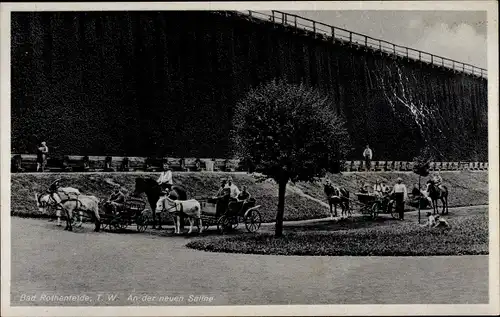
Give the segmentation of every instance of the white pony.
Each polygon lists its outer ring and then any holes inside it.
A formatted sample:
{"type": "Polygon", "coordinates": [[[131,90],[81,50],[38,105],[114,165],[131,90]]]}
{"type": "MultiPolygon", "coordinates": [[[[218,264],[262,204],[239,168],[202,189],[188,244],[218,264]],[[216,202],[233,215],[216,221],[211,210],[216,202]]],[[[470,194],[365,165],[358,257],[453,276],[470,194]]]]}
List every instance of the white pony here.
{"type": "Polygon", "coordinates": [[[182,214],[186,216],[189,220],[190,224],[190,228],[188,234],[192,233],[194,222],[195,220],[199,220],[197,223],[198,232],[201,233],[203,232],[203,228],[201,216],[201,204],[197,200],[193,199],[183,201],[177,200],[173,200],[165,196],[160,198],[156,206],[156,212],[168,212],[173,214],[174,224],[174,234],[180,234],[180,215],[182,214]]]}
{"type": "Polygon", "coordinates": [[[83,221],[83,212],[87,213],[95,222],[95,230],[97,233],[100,229],[100,224],[99,205],[100,201],[96,196],[85,195],[81,194],[77,189],[72,188],[68,191],[72,193],[70,194],[62,189],[65,189],[58,186],[60,180],[57,180],[51,184],[48,191],[44,195],[38,196],[36,193],[37,203],[38,207],[49,205],[55,206],[58,217],[58,225],[60,222],[60,211],[64,210],[66,214],[66,225],[65,230],[72,231],[72,223],[73,213],[77,211],[79,212],[80,220],[77,226],[81,226],[83,221]]]}
{"type": "MultiPolygon", "coordinates": [[[[52,197],[52,195],[50,195],[50,191],[46,192],[48,193],[42,194],[35,193],[35,199],[39,212],[43,213],[47,207],[51,207],[56,209],[57,222],[57,226],[61,226],[61,208],[58,204],[52,197]]],[[[61,195],[67,199],[77,199],[79,195],[82,195],[78,189],[70,187],[60,187],[56,189],[61,195]]],[[[82,223],[83,214],[80,210],[80,223],[82,223]]]]}

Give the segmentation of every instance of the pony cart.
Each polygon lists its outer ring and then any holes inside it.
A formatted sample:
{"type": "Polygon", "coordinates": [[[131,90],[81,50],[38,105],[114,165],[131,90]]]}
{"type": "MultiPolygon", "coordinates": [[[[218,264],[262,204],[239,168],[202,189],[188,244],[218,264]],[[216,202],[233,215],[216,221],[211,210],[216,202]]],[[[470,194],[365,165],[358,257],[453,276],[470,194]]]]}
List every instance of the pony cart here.
{"type": "Polygon", "coordinates": [[[361,205],[360,211],[362,214],[369,215],[374,219],[380,214],[391,214],[392,217],[396,219],[399,217],[397,213],[394,205],[394,201],[388,195],[382,196],[370,193],[356,193],[358,200],[361,205]]]}
{"type": "Polygon", "coordinates": [[[103,229],[109,228],[112,231],[116,232],[124,229],[128,226],[135,224],[138,232],[144,232],[147,228],[149,220],[149,217],[146,212],[146,202],[138,198],[128,197],[122,207],[116,212],[109,211],[111,208],[108,207],[104,208],[107,212],[100,215],[103,225],[103,229]]]}
{"type": "Polygon", "coordinates": [[[201,209],[201,215],[205,231],[210,225],[217,225],[217,230],[221,233],[228,232],[237,228],[240,223],[244,223],[247,231],[253,233],[259,230],[262,223],[261,216],[258,210],[261,206],[256,204],[255,199],[251,198],[244,201],[233,201],[228,198],[230,197],[218,197],[216,198],[200,199],[201,209]]]}

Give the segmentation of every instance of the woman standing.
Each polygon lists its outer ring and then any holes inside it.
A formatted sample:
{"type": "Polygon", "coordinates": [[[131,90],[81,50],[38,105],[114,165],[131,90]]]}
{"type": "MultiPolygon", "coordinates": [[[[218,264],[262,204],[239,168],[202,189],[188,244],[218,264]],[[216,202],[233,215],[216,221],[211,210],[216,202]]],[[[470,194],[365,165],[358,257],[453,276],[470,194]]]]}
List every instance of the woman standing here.
{"type": "Polygon", "coordinates": [[[37,172],[39,171],[44,172],[47,160],[48,148],[45,141],[44,141],[40,143],[42,144],[41,145],[37,150],[37,172]]]}

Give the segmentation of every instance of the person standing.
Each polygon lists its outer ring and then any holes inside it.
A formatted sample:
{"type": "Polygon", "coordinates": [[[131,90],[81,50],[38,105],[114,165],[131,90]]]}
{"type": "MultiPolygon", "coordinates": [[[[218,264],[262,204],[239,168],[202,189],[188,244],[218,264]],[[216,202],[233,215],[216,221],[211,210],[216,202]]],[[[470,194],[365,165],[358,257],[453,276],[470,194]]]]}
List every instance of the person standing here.
{"type": "Polygon", "coordinates": [[[365,162],[365,170],[367,171],[371,171],[371,163],[373,155],[373,152],[369,146],[370,145],[366,145],[366,147],[364,151],[363,150],[363,155],[365,162]]]}
{"type": "Polygon", "coordinates": [[[44,172],[47,160],[47,155],[49,150],[47,146],[45,141],[44,141],[40,143],[42,144],[41,145],[37,150],[37,172],[39,171],[44,172]]]}
{"type": "Polygon", "coordinates": [[[394,186],[392,193],[393,193],[395,197],[396,209],[398,211],[399,215],[399,220],[404,220],[404,203],[408,196],[407,194],[407,190],[406,185],[402,183],[402,179],[398,177],[397,182],[394,186]]]}

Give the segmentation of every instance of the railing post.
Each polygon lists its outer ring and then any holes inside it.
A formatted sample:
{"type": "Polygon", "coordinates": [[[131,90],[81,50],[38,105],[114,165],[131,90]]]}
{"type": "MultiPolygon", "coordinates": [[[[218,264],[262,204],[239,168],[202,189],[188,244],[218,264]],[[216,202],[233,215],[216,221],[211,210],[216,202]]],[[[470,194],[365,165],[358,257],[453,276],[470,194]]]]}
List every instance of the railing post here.
{"type": "Polygon", "coordinates": [[[331,34],[332,38],[336,39],[335,38],[335,28],[333,27],[331,27],[331,34]]]}
{"type": "Polygon", "coordinates": [[[286,13],[282,13],[282,24],[285,25],[286,24],[287,14],[286,13]]]}
{"type": "Polygon", "coordinates": [[[483,70],[481,67],[480,72],[482,78],[483,76],[483,70]]]}
{"type": "Polygon", "coordinates": [[[349,41],[351,45],[352,43],[352,32],[349,32],[349,41]]]}
{"type": "Polygon", "coordinates": [[[392,44],[393,48],[393,54],[396,55],[396,45],[394,44],[392,44]]]}
{"type": "Polygon", "coordinates": [[[454,71],[455,69],[455,61],[452,61],[452,65],[454,71]]]}
{"type": "Polygon", "coordinates": [[[442,67],[444,67],[444,58],[441,58],[442,62],[442,67]]]}
{"type": "Polygon", "coordinates": [[[313,21],[313,32],[316,33],[316,23],[317,22],[313,21]]]}
{"type": "Polygon", "coordinates": [[[297,16],[294,16],[294,25],[296,29],[297,27],[297,16]]]}
{"type": "Polygon", "coordinates": [[[419,61],[421,61],[421,51],[419,51],[419,61]]]}
{"type": "Polygon", "coordinates": [[[466,64],[462,63],[462,71],[465,72],[465,65],[466,64]]]}
{"type": "Polygon", "coordinates": [[[274,24],[275,20],[275,12],[273,9],[272,14],[272,21],[274,24]]]}
{"type": "Polygon", "coordinates": [[[248,10],[250,18],[251,16],[252,18],[252,11],[250,10],[248,10]]]}
{"type": "Polygon", "coordinates": [[[406,54],[407,60],[409,57],[409,51],[407,46],[406,48],[406,54]]]}
{"type": "Polygon", "coordinates": [[[432,57],[435,57],[431,54],[430,53],[431,59],[431,64],[434,64],[434,58],[432,57]]]}
{"type": "Polygon", "coordinates": [[[369,47],[368,46],[367,40],[368,38],[369,37],[365,36],[365,48],[369,47]]]}
{"type": "Polygon", "coordinates": [[[472,66],[472,75],[474,75],[474,66],[472,66]]]}
{"type": "Polygon", "coordinates": [[[382,46],[381,45],[382,41],[380,40],[378,40],[379,44],[379,50],[382,51],[382,46]]]}

